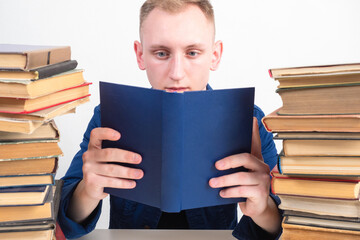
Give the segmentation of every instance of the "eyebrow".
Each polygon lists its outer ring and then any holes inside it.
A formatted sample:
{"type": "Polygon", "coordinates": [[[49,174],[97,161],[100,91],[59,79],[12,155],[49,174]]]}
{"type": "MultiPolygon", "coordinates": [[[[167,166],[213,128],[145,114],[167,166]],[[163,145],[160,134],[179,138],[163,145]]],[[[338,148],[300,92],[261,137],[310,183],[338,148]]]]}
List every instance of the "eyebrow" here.
{"type": "MultiPolygon", "coordinates": [[[[151,50],[161,49],[170,50],[170,48],[164,45],[158,44],[156,44],[149,47],[150,51],[151,50]]],[[[201,49],[205,48],[205,45],[200,43],[194,43],[196,44],[192,44],[185,47],[185,49],[197,48],[201,49]]]]}

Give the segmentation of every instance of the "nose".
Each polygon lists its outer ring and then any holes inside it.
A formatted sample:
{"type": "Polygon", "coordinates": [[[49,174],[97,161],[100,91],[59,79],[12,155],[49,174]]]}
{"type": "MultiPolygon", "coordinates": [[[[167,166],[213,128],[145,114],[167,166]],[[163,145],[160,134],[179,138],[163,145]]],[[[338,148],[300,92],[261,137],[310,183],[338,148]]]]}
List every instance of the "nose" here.
{"type": "Polygon", "coordinates": [[[170,68],[169,75],[170,79],[175,80],[173,81],[178,81],[182,80],[185,76],[184,65],[184,60],[182,55],[180,54],[174,55],[170,62],[170,68]]]}

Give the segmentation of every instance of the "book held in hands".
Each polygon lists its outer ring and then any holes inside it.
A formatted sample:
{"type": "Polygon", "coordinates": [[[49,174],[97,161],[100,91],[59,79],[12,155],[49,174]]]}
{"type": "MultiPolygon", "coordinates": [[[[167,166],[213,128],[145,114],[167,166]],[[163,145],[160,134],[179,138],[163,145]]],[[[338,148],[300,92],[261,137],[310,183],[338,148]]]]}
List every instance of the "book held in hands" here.
{"type": "Polygon", "coordinates": [[[212,189],[208,183],[210,178],[245,170],[241,168],[219,171],[215,167],[215,162],[225,157],[236,154],[250,152],[251,145],[254,99],[254,88],[249,88],[171,93],[159,90],[142,88],[102,82],[100,86],[101,110],[101,121],[102,127],[108,127],[119,131],[122,137],[117,141],[103,141],[103,148],[119,148],[139,153],[142,157],[142,162],[138,165],[126,165],[144,170],[144,177],[138,181],[134,189],[120,189],[106,188],[105,191],[111,194],[152,206],[157,207],[166,212],[178,212],[184,209],[188,209],[226,204],[244,201],[244,198],[220,198],[219,193],[220,189],[212,189]]]}

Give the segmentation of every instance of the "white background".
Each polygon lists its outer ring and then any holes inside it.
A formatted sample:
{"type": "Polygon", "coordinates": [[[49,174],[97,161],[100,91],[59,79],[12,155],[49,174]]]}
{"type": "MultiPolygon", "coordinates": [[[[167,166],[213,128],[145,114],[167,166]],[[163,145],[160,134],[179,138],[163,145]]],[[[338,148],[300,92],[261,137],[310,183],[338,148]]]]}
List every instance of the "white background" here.
{"type": "MultiPolygon", "coordinates": [[[[267,75],[270,68],[360,62],[360,0],[275,0],[269,1],[254,0],[250,1],[236,0],[213,0],[217,30],[217,40],[224,40],[224,52],[222,62],[219,69],[211,75],[210,85],[215,89],[256,86],[256,103],[267,114],[281,106],[281,100],[275,92],[277,83],[267,75]]],[[[70,45],[72,49],[72,58],[77,60],[80,68],[85,69],[85,79],[93,84],[91,88],[91,102],[79,107],[76,114],[59,117],[55,120],[61,132],[60,146],[65,154],[60,160],[57,179],[64,175],[74,155],[77,151],[87,124],[92,115],[93,108],[99,103],[98,81],[107,81],[145,87],[149,87],[145,72],[138,69],[133,48],[133,41],[138,39],[138,13],[143,0],[104,0],[100,1],[80,0],[0,0],[0,43],[51,45],[70,45]]],[[[102,216],[96,228],[108,228],[109,205],[106,200],[102,216]]]]}

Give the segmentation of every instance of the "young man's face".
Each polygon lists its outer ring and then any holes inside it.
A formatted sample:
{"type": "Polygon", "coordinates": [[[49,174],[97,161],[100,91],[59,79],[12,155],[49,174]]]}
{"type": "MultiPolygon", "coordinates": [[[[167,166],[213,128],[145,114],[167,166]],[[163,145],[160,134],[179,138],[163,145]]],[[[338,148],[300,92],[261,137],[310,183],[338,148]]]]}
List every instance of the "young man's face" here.
{"type": "Polygon", "coordinates": [[[172,14],[155,8],[147,17],[143,23],[141,30],[141,43],[136,41],[134,45],[138,63],[140,69],[146,70],[149,81],[153,88],[168,91],[186,91],[205,90],[209,79],[209,71],[216,69],[220,61],[222,52],[222,42],[218,42],[214,43],[214,26],[197,6],[189,5],[185,10],[178,13],[172,14]]]}

